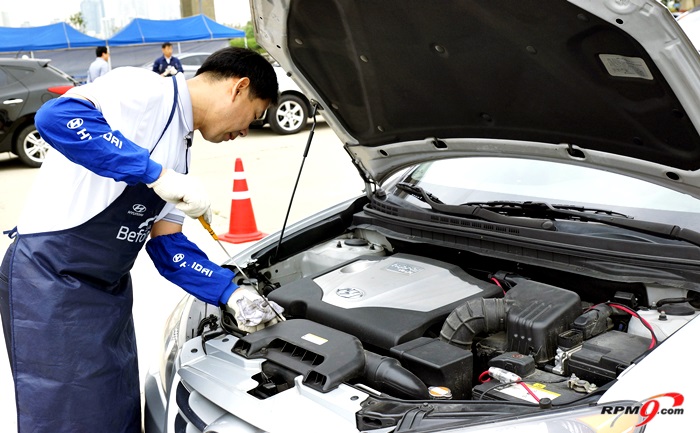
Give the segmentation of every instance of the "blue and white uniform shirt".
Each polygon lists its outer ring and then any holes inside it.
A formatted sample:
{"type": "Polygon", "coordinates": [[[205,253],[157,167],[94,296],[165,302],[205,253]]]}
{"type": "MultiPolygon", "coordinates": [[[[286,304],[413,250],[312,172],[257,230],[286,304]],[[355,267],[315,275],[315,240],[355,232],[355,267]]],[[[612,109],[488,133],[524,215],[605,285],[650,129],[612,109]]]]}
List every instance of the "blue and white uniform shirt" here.
{"type": "MultiPolygon", "coordinates": [[[[50,129],[45,135],[59,138],[52,145],[62,151],[52,150],[48,153],[20,218],[18,229],[20,234],[44,233],[75,227],[87,221],[111,204],[129,184],[154,182],[163,167],[186,174],[190,161],[186,139],[193,126],[192,104],[183,74],[174,76],[178,86],[177,106],[170,125],[158,142],[170,115],[174,97],[173,79],[161,77],[141,68],[124,67],[115,69],[95,82],[71,89],[54,103],[53,109],[36,114],[46,116],[41,123],[50,129]],[[84,106],[76,108],[75,99],[63,100],[74,96],[84,106]]],[[[184,214],[167,202],[155,221],[163,219],[180,224],[184,222],[184,214]]]]}

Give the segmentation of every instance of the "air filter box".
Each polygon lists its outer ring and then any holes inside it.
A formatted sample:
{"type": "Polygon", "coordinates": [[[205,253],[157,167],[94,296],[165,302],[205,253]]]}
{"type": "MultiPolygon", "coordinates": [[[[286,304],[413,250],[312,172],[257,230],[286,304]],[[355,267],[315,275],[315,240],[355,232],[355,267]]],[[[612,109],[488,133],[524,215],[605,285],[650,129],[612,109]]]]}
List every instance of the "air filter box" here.
{"type": "Polygon", "coordinates": [[[505,297],[510,305],[507,315],[507,338],[509,350],[532,356],[538,364],[544,363],[553,359],[556,353],[558,335],[564,331],[569,329],[571,324],[582,312],[580,297],[574,292],[529,280],[521,280],[515,287],[508,291],[505,297]]]}

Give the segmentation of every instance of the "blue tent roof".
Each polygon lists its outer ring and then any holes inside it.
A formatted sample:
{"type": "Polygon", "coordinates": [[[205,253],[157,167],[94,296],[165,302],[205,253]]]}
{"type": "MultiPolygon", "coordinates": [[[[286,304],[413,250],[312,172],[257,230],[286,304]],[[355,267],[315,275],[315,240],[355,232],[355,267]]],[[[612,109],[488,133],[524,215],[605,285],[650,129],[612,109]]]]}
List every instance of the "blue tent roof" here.
{"type": "Polygon", "coordinates": [[[94,38],[83,34],[66,23],[56,23],[50,25],[34,27],[24,27],[20,28],[4,27],[0,27],[0,52],[7,52],[30,51],[90,47],[105,45],[105,40],[94,38]]]}
{"type": "Polygon", "coordinates": [[[152,43],[177,42],[199,40],[228,39],[240,37],[245,37],[245,32],[222,25],[201,14],[190,17],[174,20],[154,20],[138,18],[132,20],[129,24],[107,41],[109,46],[116,46],[152,43]]]}

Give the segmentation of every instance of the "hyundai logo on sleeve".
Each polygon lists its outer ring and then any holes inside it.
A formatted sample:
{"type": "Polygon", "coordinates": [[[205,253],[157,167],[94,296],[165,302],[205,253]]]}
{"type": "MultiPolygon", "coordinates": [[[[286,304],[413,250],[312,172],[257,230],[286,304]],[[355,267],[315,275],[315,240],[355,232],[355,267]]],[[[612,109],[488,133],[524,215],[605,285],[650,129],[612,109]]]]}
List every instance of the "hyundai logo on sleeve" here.
{"type": "Polygon", "coordinates": [[[174,254],[172,261],[173,259],[173,262],[177,263],[181,262],[184,258],[185,257],[184,254],[180,253],[179,253],[175,255],[174,254]]]}
{"type": "Polygon", "coordinates": [[[67,127],[70,129],[75,129],[80,128],[83,124],[83,119],[81,118],[74,118],[67,123],[67,127]]]}

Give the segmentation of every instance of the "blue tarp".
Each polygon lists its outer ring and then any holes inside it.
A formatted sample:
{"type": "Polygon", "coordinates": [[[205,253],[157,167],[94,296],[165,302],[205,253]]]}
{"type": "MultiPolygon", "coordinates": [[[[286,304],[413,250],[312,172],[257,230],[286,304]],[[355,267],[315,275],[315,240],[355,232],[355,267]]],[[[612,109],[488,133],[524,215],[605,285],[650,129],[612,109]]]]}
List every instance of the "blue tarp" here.
{"type": "Polygon", "coordinates": [[[56,23],[50,25],[44,26],[20,28],[0,27],[0,52],[12,52],[63,49],[100,46],[105,44],[105,40],[94,38],[83,34],[66,23],[56,23]]]}
{"type": "Polygon", "coordinates": [[[119,46],[152,43],[175,42],[202,40],[229,39],[246,36],[244,31],[222,25],[201,14],[195,16],[174,20],[154,20],[138,18],[134,19],[125,27],[107,41],[109,46],[119,46]]]}

